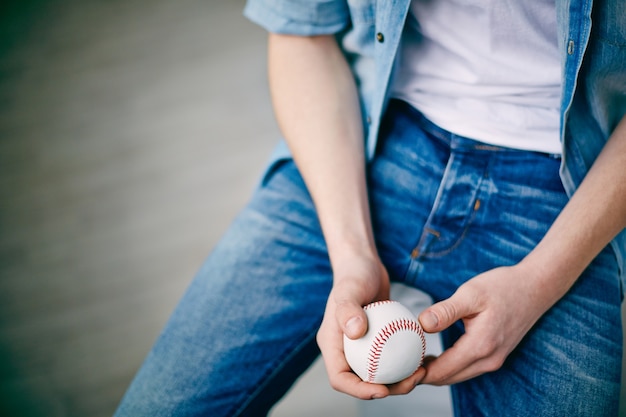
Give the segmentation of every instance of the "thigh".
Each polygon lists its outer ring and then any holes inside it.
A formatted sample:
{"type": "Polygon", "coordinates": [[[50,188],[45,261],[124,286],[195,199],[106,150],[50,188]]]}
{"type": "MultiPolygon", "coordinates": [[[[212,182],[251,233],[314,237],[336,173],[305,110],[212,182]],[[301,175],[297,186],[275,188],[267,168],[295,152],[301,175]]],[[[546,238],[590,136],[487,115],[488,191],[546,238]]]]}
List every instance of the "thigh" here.
{"type": "Polygon", "coordinates": [[[229,416],[264,415],[314,359],[318,353],[315,336],[321,322],[327,297],[332,285],[332,277],[324,243],[311,200],[293,163],[286,161],[274,170],[270,179],[263,184],[214,250],[189,287],[130,387],[118,411],[118,416],[229,416]]]}
{"type": "Polygon", "coordinates": [[[617,416],[620,391],[622,348],[622,333],[618,268],[614,253],[607,247],[589,267],[566,296],[547,312],[507,360],[500,370],[451,387],[457,416],[597,416],[617,416]]]}

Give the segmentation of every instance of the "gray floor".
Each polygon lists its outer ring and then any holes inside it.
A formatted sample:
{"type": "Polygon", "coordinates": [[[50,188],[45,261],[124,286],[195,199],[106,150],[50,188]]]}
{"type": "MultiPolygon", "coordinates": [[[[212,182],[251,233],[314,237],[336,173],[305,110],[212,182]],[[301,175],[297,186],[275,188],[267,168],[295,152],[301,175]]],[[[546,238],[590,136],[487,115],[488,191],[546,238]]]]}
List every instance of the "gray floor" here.
{"type": "MultiPolygon", "coordinates": [[[[0,13],[0,416],[92,417],[109,416],[171,310],[201,262],[249,194],[277,136],[266,88],[264,32],[241,17],[242,1],[158,0],[97,1],[93,0],[21,0],[3,4],[0,13]]],[[[276,410],[275,416],[353,416],[364,412],[361,404],[329,389],[318,363],[276,410]]]]}

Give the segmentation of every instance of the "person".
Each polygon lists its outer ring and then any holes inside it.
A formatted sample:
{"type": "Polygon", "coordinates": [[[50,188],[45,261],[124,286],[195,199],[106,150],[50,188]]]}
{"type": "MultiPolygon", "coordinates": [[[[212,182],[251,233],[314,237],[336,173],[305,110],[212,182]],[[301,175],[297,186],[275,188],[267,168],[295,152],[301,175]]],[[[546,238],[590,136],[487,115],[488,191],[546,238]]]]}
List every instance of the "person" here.
{"type": "Polygon", "coordinates": [[[620,311],[626,242],[626,16],[621,0],[546,0],[518,1],[401,0],[392,2],[325,0],[248,0],[244,14],[269,31],[269,83],[276,117],[284,139],[251,199],[199,271],[120,403],[116,416],[264,416],[321,352],[332,388],[364,400],[408,393],[420,384],[451,385],[454,413],[458,416],[605,416],[618,414],[622,347],[620,311]],[[342,351],[342,334],[358,339],[368,327],[361,306],[388,297],[391,281],[401,281],[427,292],[435,302],[418,316],[425,332],[441,332],[445,350],[403,381],[389,386],[365,383],[350,371],[342,351]]]}

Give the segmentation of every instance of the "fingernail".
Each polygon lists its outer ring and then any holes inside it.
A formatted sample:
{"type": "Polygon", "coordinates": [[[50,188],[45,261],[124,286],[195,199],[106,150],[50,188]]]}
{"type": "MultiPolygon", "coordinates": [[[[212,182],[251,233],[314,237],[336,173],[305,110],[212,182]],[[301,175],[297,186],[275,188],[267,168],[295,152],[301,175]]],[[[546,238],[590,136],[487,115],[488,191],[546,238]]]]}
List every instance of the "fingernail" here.
{"type": "Polygon", "coordinates": [[[350,318],[346,323],[346,334],[350,337],[352,337],[358,334],[361,319],[357,316],[350,318]]]}
{"type": "Polygon", "coordinates": [[[422,326],[429,329],[436,328],[438,324],[438,318],[433,312],[429,311],[421,317],[421,322],[422,326]]]}

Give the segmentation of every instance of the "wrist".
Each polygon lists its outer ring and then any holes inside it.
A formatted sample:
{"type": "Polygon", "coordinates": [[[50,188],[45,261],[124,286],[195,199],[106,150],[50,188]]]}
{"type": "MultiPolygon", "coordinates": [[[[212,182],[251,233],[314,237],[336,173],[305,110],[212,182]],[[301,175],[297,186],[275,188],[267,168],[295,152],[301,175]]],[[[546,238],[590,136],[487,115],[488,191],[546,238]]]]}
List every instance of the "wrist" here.
{"type": "Polygon", "coordinates": [[[322,212],[319,217],[327,247],[331,264],[334,268],[346,263],[350,263],[353,259],[367,258],[378,259],[377,249],[375,244],[367,202],[361,204],[352,204],[349,210],[344,209],[349,205],[338,206],[345,208],[336,210],[332,212],[333,216],[326,215],[322,212]]]}
{"type": "Polygon", "coordinates": [[[371,262],[380,262],[377,251],[372,239],[366,236],[356,238],[345,238],[328,244],[328,253],[333,270],[337,270],[341,269],[346,265],[350,265],[357,261],[360,262],[367,260],[371,262]]]}
{"type": "Polygon", "coordinates": [[[544,256],[547,254],[539,253],[535,249],[515,267],[520,270],[520,275],[529,288],[529,292],[532,298],[542,303],[546,310],[554,304],[567,293],[580,274],[571,268],[562,265],[552,256],[544,256]]]}

